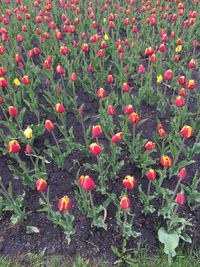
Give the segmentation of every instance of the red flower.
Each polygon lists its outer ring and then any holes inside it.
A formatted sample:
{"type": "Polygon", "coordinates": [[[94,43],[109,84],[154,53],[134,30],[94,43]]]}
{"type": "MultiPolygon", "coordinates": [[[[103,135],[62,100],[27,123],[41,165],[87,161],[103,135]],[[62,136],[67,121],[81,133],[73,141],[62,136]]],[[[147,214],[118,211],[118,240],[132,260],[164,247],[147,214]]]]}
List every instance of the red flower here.
{"type": "Polygon", "coordinates": [[[114,81],[114,79],[112,75],[108,75],[107,80],[108,83],[113,83],[114,81]]]}
{"type": "Polygon", "coordinates": [[[112,116],[113,115],[115,114],[115,110],[113,106],[109,105],[107,111],[108,115],[112,116]]]}
{"type": "Polygon", "coordinates": [[[146,175],[148,179],[148,180],[152,180],[156,179],[156,171],[154,169],[150,168],[147,173],[146,175]]]}
{"type": "Polygon", "coordinates": [[[27,143],[25,150],[25,151],[27,154],[31,154],[33,151],[32,147],[28,144],[27,143]]]}
{"type": "Polygon", "coordinates": [[[84,176],[82,175],[78,180],[78,184],[86,190],[88,191],[92,190],[95,186],[95,184],[92,178],[89,176],[88,175],[84,176]]]}
{"type": "Polygon", "coordinates": [[[37,191],[42,192],[46,189],[47,183],[44,179],[41,178],[37,180],[36,183],[36,187],[37,191]]]}
{"type": "Polygon", "coordinates": [[[30,80],[28,76],[26,74],[22,79],[22,83],[26,85],[30,84],[30,80]]]}
{"type": "Polygon", "coordinates": [[[133,113],[134,109],[132,105],[128,104],[130,105],[125,106],[124,110],[124,114],[129,115],[132,113],[133,113]]]}
{"type": "Polygon", "coordinates": [[[102,133],[102,129],[100,125],[96,125],[92,127],[92,136],[96,138],[97,137],[99,137],[102,133]]]}
{"type": "Polygon", "coordinates": [[[122,88],[123,92],[129,92],[130,91],[130,87],[128,83],[123,83],[122,88]]]}
{"type": "Polygon", "coordinates": [[[191,137],[193,132],[192,127],[188,126],[189,125],[184,125],[180,132],[183,137],[186,138],[190,138],[191,137]]]}
{"type": "Polygon", "coordinates": [[[178,107],[183,107],[185,105],[185,101],[183,97],[182,96],[178,96],[175,100],[175,105],[178,107]]]}
{"type": "Polygon", "coordinates": [[[65,70],[64,69],[61,65],[57,65],[56,70],[57,74],[61,74],[60,75],[64,74],[65,70]]]}
{"type": "Polygon", "coordinates": [[[67,46],[61,46],[60,49],[60,54],[63,55],[67,55],[69,52],[69,50],[67,46]]]}
{"type": "Polygon", "coordinates": [[[104,89],[102,88],[100,88],[97,93],[97,97],[100,98],[104,98],[106,95],[106,93],[104,89]]]}
{"type": "Polygon", "coordinates": [[[135,124],[139,123],[139,122],[141,119],[139,116],[136,112],[134,112],[130,114],[129,118],[130,122],[135,124]]]}
{"type": "Polygon", "coordinates": [[[145,149],[148,150],[153,150],[155,147],[155,143],[151,141],[148,141],[145,146],[145,149]]]}
{"type": "Polygon", "coordinates": [[[179,171],[178,176],[179,180],[181,180],[181,181],[186,177],[187,173],[187,171],[185,167],[183,168],[179,171]]]}
{"type": "Polygon", "coordinates": [[[99,144],[95,143],[91,143],[93,144],[90,144],[89,148],[91,153],[95,156],[98,156],[102,151],[102,149],[99,144]]]}
{"type": "Polygon", "coordinates": [[[139,65],[139,73],[142,74],[145,72],[145,67],[143,65],[139,65]]]}
{"type": "Polygon", "coordinates": [[[111,143],[116,143],[120,141],[121,141],[122,135],[123,137],[123,132],[119,132],[117,133],[113,136],[111,140],[113,142],[111,143]]]}
{"type": "Polygon", "coordinates": [[[191,59],[189,63],[188,64],[188,68],[192,68],[190,69],[196,68],[196,63],[195,59],[191,59]]]}
{"type": "Polygon", "coordinates": [[[120,201],[120,205],[122,209],[127,210],[130,206],[130,201],[128,197],[126,196],[122,196],[120,201]]]}
{"type": "Polygon", "coordinates": [[[172,164],[172,160],[169,156],[165,155],[164,155],[162,156],[161,157],[160,162],[163,167],[170,167],[172,164]]]}
{"type": "Polygon", "coordinates": [[[86,53],[89,51],[89,47],[88,44],[84,43],[83,45],[82,43],[82,51],[86,53]]]}
{"type": "Polygon", "coordinates": [[[173,73],[171,69],[170,69],[166,71],[164,75],[165,80],[171,80],[173,76],[173,73]]]}
{"type": "Polygon", "coordinates": [[[136,182],[136,179],[132,176],[129,175],[125,176],[125,177],[122,182],[122,184],[126,187],[124,188],[131,189],[135,186],[136,182]]]}
{"type": "Polygon", "coordinates": [[[77,79],[77,74],[74,72],[73,72],[70,77],[71,81],[75,82],[77,79]]]}
{"type": "Polygon", "coordinates": [[[178,205],[183,205],[185,201],[185,197],[183,193],[178,193],[175,200],[178,205]]]}
{"type": "Polygon", "coordinates": [[[7,81],[4,77],[0,77],[0,87],[7,87],[8,86],[8,82],[7,81]]]}
{"type": "Polygon", "coordinates": [[[59,200],[58,205],[58,209],[63,212],[68,210],[69,209],[71,205],[71,200],[67,197],[69,196],[65,196],[60,199],[59,200]]]}
{"type": "Polygon", "coordinates": [[[186,87],[190,90],[197,88],[196,87],[196,82],[194,80],[190,79],[186,84],[186,87]]]}
{"type": "Polygon", "coordinates": [[[55,127],[54,123],[50,120],[46,120],[45,123],[45,129],[48,131],[53,131],[55,127]]]}
{"type": "Polygon", "coordinates": [[[64,106],[62,105],[64,104],[58,103],[56,105],[56,112],[58,113],[62,113],[66,111],[64,106]]]}
{"type": "Polygon", "coordinates": [[[19,111],[13,106],[9,106],[9,115],[12,117],[16,117],[19,113],[19,111]]]}
{"type": "Polygon", "coordinates": [[[16,153],[20,152],[21,148],[21,147],[18,141],[17,140],[13,140],[9,142],[8,147],[8,152],[11,153],[16,153]]]}
{"type": "Polygon", "coordinates": [[[183,85],[184,84],[186,79],[185,76],[180,76],[178,79],[178,81],[179,85],[183,85]]]}

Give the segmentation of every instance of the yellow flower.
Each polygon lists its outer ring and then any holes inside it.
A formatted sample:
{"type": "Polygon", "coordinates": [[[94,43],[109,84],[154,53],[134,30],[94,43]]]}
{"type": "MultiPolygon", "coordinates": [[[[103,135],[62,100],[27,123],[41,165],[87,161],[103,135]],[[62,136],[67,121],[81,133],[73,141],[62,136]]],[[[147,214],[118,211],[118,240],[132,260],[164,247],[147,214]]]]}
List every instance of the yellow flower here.
{"type": "Polygon", "coordinates": [[[16,86],[19,86],[21,83],[16,77],[13,82],[16,86]]]}
{"type": "Polygon", "coordinates": [[[28,139],[30,139],[32,136],[32,129],[29,127],[27,127],[24,132],[24,136],[28,139]]]}
{"type": "Polygon", "coordinates": [[[161,75],[157,76],[157,82],[158,84],[162,83],[163,79],[163,77],[164,76],[161,75]]]}
{"type": "Polygon", "coordinates": [[[109,40],[109,38],[108,34],[106,34],[105,33],[104,38],[105,41],[109,40]]]}
{"type": "Polygon", "coordinates": [[[105,17],[103,20],[103,21],[105,24],[107,20],[106,19],[105,17]]]}
{"type": "Polygon", "coordinates": [[[183,48],[182,45],[178,45],[175,50],[178,54],[179,53],[182,51],[183,48]]]}

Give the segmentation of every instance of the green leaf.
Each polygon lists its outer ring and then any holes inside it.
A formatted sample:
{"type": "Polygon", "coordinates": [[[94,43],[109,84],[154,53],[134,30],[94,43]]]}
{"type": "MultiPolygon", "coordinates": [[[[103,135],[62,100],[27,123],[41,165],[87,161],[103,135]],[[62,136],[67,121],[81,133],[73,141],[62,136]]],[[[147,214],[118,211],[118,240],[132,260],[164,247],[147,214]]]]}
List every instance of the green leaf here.
{"type": "Polygon", "coordinates": [[[186,242],[191,244],[192,242],[191,238],[190,237],[187,233],[182,233],[184,234],[180,235],[180,238],[186,242]]]}
{"type": "Polygon", "coordinates": [[[26,226],[26,233],[28,234],[39,233],[40,231],[37,227],[33,226],[26,226]]]}
{"type": "Polygon", "coordinates": [[[164,252],[168,255],[172,257],[174,257],[176,254],[175,250],[178,246],[179,242],[179,236],[175,230],[168,232],[162,227],[158,230],[158,237],[160,242],[164,244],[164,252]]]}

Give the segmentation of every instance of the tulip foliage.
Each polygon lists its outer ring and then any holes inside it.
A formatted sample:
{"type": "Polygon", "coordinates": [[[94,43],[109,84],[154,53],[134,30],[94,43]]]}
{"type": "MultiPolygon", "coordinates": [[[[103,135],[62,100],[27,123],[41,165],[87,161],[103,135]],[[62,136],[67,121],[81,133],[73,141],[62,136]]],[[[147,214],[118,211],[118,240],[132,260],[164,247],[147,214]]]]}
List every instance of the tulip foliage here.
{"type": "Polygon", "coordinates": [[[29,217],[23,202],[25,194],[31,194],[29,188],[37,190],[41,211],[55,224],[63,228],[69,244],[75,232],[75,213],[88,218],[93,228],[101,228],[105,231],[109,229],[109,212],[112,211],[112,223],[123,239],[140,238],[144,240],[142,227],[138,227],[138,215],[135,207],[139,205],[141,216],[146,217],[156,216],[159,223],[156,239],[164,244],[164,250],[170,260],[177,254],[175,250],[182,241],[191,243],[190,230],[192,219],[189,215],[191,210],[198,208],[200,199],[198,171],[198,158],[200,151],[200,127],[199,60],[200,56],[199,9],[199,1],[160,1],[142,0],[111,1],[49,0],[44,1],[2,0],[0,9],[0,157],[9,157],[8,166],[14,177],[19,180],[24,191],[23,195],[16,196],[12,194],[12,180],[10,176],[8,193],[4,185],[7,181],[7,177],[2,177],[0,192],[1,212],[13,211],[12,223],[16,223],[29,217]],[[65,179],[57,196],[53,198],[54,186],[62,182],[54,177],[55,172],[65,179]]]}

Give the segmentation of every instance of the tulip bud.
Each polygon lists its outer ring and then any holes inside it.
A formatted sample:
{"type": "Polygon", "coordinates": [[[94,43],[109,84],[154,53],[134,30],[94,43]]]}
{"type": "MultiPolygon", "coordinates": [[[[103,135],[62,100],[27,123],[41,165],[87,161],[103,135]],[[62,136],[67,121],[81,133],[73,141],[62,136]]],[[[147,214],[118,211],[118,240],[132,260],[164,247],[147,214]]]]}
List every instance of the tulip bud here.
{"type": "Polygon", "coordinates": [[[97,97],[100,98],[104,98],[106,95],[106,93],[104,89],[102,88],[100,88],[97,93],[97,97]]]}
{"type": "Polygon", "coordinates": [[[92,190],[95,186],[95,184],[92,178],[89,176],[88,175],[84,176],[82,175],[78,180],[78,184],[86,190],[88,191],[92,190]]]}
{"type": "Polygon", "coordinates": [[[178,107],[183,107],[185,105],[185,101],[183,97],[182,96],[178,96],[175,100],[175,105],[178,107]]]}
{"type": "Polygon", "coordinates": [[[9,142],[8,147],[8,152],[11,153],[16,153],[20,152],[21,148],[21,147],[18,141],[17,140],[13,140],[9,142]]]}
{"type": "Polygon", "coordinates": [[[186,178],[187,172],[185,167],[183,168],[179,171],[178,176],[179,180],[182,180],[180,181],[184,180],[185,176],[186,178]]]}
{"type": "Polygon", "coordinates": [[[37,180],[36,183],[36,187],[37,191],[42,192],[46,189],[47,185],[47,182],[43,179],[41,178],[37,180]]]}
{"type": "Polygon", "coordinates": [[[112,75],[108,75],[107,80],[108,83],[113,83],[114,81],[114,79],[112,75]]]}
{"type": "Polygon", "coordinates": [[[146,175],[148,179],[148,180],[152,180],[156,179],[156,171],[154,169],[150,168],[147,173],[146,175]]]}
{"type": "Polygon", "coordinates": [[[145,145],[145,149],[148,150],[153,150],[155,147],[155,143],[150,141],[148,141],[145,145]]]}
{"type": "Polygon", "coordinates": [[[197,88],[196,87],[196,82],[194,80],[190,79],[186,84],[186,87],[190,90],[197,88]]]}
{"type": "Polygon", "coordinates": [[[126,187],[124,188],[131,189],[135,186],[136,182],[136,179],[132,176],[129,175],[125,176],[125,177],[122,182],[122,184],[126,187]]]}
{"type": "Polygon", "coordinates": [[[89,51],[89,47],[88,44],[84,43],[83,45],[82,43],[82,50],[85,54],[86,53],[89,51]]]}
{"type": "Polygon", "coordinates": [[[99,137],[102,133],[102,129],[100,125],[96,125],[92,127],[92,136],[96,138],[97,137],[99,137]]]}
{"type": "Polygon", "coordinates": [[[130,114],[129,117],[130,122],[135,124],[139,123],[139,122],[141,119],[137,113],[135,112],[134,112],[130,114]]]}
{"type": "Polygon", "coordinates": [[[124,114],[129,115],[134,112],[134,109],[132,105],[129,105],[125,106],[124,110],[124,114]]]}
{"type": "Polygon", "coordinates": [[[178,81],[179,85],[183,85],[185,82],[185,76],[180,76],[178,79],[178,81]]]}
{"type": "Polygon", "coordinates": [[[31,154],[33,151],[32,147],[28,144],[27,143],[25,150],[26,154],[31,154]]]}
{"type": "Polygon", "coordinates": [[[9,106],[9,115],[12,117],[16,117],[19,113],[19,111],[13,106],[9,106]]]}
{"type": "Polygon", "coordinates": [[[183,205],[185,201],[185,197],[183,193],[178,193],[175,200],[178,205],[183,205]]]}
{"type": "Polygon", "coordinates": [[[60,75],[64,74],[65,70],[64,69],[61,65],[58,65],[56,68],[56,70],[57,74],[61,74],[60,75]]]}
{"type": "Polygon", "coordinates": [[[186,138],[190,138],[191,137],[193,132],[192,127],[188,126],[189,125],[184,125],[180,132],[183,137],[186,138]]]}
{"type": "Polygon", "coordinates": [[[90,144],[89,148],[91,153],[95,156],[97,156],[102,152],[102,148],[100,147],[101,146],[96,143],[91,143],[93,144],[90,144]]]}
{"type": "Polygon", "coordinates": [[[8,82],[7,81],[4,77],[0,77],[0,87],[7,87],[8,86],[8,82]]]}
{"type": "Polygon", "coordinates": [[[29,127],[28,126],[26,130],[25,128],[24,135],[27,139],[33,138],[32,137],[32,129],[29,127]]]}
{"type": "Polygon", "coordinates": [[[58,209],[63,212],[67,211],[70,207],[71,205],[71,200],[67,197],[69,196],[65,196],[60,199],[59,200],[58,205],[58,209]]]}
{"type": "Polygon", "coordinates": [[[56,105],[56,112],[58,113],[62,113],[66,111],[64,106],[62,105],[64,104],[58,103],[56,105]]]}
{"type": "Polygon", "coordinates": [[[112,138],[111,141],[112,143],[116,143],[120,141],[121,141],[123,134],[123,132],[118,132],[120,133],[116,133],[112,138]]]}
{"type": "Polygon", "coordinates": [[[160,162],[163,167],[170,167],[172,164],[172,160],[169,156],[165,155],[164,155],[162,156],[161,157],[160,162]]]}
{"type": "Polygon", "coordinates": [[[145,67],[143,65],[139,65],[139,73],[141,74],[145,73],[145,67]]]}
{"type": "Polygon", "coordinates": [[[108,115],[112,116],[113,115],[115,114],[115,110],[113,106],[109,105],[107,111],[108,115]]]}
{"type": "Polygon", "coordinates": [[[162,83],[163,79],[163,77],[164,76],[161,75],[157,76],[157,82],[158,84],[162,83]]]}
{"type": "Polygon", "coordinates": [[[30,84],[30,80],[28,76],[26,74],[22,79],[22,83],[26,85],[30,84]]]}
{"type": "Polygon", "coordinates": [[[120,201],[120,205],[122,209],[127,210],[130,206],[130,201],[128,197],[124,195],[125,196],[122,196],[120,201]]]}
{"type": "Polygon", "coordinates": [[[73,72],[70,77],[71,81],[75,82],[77,79],[77,74],[74,72],[73,72]]]}
{"type": "Polygon", "coordinates": [[[171,71],[170,69],[166,71],[164,75],[165,80],[171,80],[173,76],[173,74],[172,69],[171,71]]]}
{"type": "Polygon", "coordinates": [[[130,91],[130,87],[128,83],[123,83],[122,88],[123,92],[129,92],[130,91]]]}

